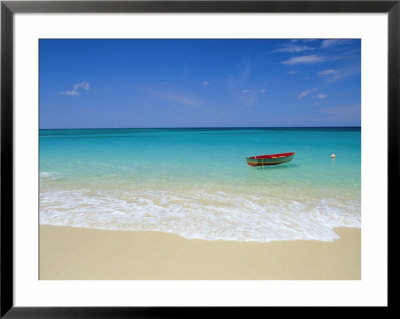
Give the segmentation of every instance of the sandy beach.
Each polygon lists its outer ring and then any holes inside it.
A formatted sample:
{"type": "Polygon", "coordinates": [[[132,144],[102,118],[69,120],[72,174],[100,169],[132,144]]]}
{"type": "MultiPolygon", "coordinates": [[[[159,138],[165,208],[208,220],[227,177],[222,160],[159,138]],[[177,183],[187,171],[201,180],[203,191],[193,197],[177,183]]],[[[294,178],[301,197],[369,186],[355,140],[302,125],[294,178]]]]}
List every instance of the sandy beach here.
{"type": "Polygon", "coordinates": [[[361,280],[361,230],[357,228],[339,228],[335,230],[341,238],[333,242],[313,241],[276,241],[265,243],[249,242],[190,240],[177,235],[157,232],[109,231],[80,228],[41,225],[40,230],[40,280],[99,280],[103,279],[114,280],[285,280],[361,280]]]}

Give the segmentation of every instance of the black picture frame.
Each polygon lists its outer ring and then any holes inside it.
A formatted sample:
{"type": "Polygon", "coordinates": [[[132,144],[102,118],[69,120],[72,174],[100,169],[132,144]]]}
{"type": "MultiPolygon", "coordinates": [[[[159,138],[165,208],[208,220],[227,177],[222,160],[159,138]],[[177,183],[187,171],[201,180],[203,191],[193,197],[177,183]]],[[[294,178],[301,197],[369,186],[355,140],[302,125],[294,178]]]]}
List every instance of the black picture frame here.
{"type": "MultiPolygon", "coordinates": [[[[288,1],[277,0],[273,1],[1,1],[1,220],[1,246],[0,317],[13,318],[150,318],[204,317],[209,314],[225,316],[227,311],[243,317],[251,316],[250,312],[254,310],[260,311],[266,315],[272,309],[265,307],[240,308],[206,307],[195,308],[189,307],[27,307],[15,307],[13,301],[13,155],[13,18],[15,13],[101,13],[135,12],[184,13],[241,12],[254,13],[258,12],[283,13],[388,13],[388,163],[388,217],[392,222],[388,224],[388,246],[390,251],[390,224],[393,228],[392,215],[399,211],[397,188],[399,189],[399,159],[400,130],[399,125],[400,115],[400,1],[371,1],[367,0],[351,1],[288,1]]],[[[298,315],[309,309],[309,307],[292,307],[284,309],[298,315]]],[[[378,307],[385,311],[390,310],[392,296],[388,294],[388,307],[378,307]]],[[[388,277],[388,287],[391,282],[388,277]]]]}

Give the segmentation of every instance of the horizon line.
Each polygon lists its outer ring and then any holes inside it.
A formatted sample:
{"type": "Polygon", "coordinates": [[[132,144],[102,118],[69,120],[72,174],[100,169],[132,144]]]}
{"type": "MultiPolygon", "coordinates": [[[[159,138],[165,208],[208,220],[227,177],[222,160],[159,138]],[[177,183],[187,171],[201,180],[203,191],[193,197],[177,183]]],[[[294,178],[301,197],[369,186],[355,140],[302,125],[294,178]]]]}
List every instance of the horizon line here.
{"type": "Polygon", "coordinates": [[[177,127],[104,127],[82,128],[39,128],[39,130],[79,130],[102,129],[214,129],[224,129],[247,128],[361,128],[361,126],[354,125],[352,126],[199,126],[191,127],[187,126],[177,127]]]}

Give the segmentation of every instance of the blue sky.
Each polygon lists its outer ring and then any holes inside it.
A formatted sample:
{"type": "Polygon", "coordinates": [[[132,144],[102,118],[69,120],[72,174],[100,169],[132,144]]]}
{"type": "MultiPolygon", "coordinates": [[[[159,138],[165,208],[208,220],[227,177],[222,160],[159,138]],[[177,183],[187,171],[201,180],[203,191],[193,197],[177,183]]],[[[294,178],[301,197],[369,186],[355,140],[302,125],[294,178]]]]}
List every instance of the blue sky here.
{"type": "Polygon", "coordinates": [[[282,127],[321,126],[361,126],[361,41],[356,39],[349,40],[335,39],[235,40],[59,40],[41,39],[40,44],[40,128],[189,127],[282,127]]]}

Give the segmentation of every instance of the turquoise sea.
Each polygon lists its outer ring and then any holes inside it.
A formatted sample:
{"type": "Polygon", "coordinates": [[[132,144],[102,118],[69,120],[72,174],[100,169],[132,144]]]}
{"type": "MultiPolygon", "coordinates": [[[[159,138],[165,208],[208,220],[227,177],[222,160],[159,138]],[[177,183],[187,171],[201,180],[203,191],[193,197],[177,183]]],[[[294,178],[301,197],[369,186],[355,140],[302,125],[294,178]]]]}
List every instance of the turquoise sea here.
{"type": "Polygon", "coordinates": [[[40,223],[45,224],[115,230],[156,231],[175,233],[186,238],[196,238],[208,240],[222,240],[266,242],[276,240],[311,240],[332,241],[339,238],[334,227],[361,227],[361,128],[184,128],[178,129],[93,129],[71,130],[40,130],[40,223]],[[251,167],[246,164],[246,156],[290,152],[297,152],[292,162],[272,167],[251,167]],[[330,154],[337,154],[333,160],[330,154]]]}

